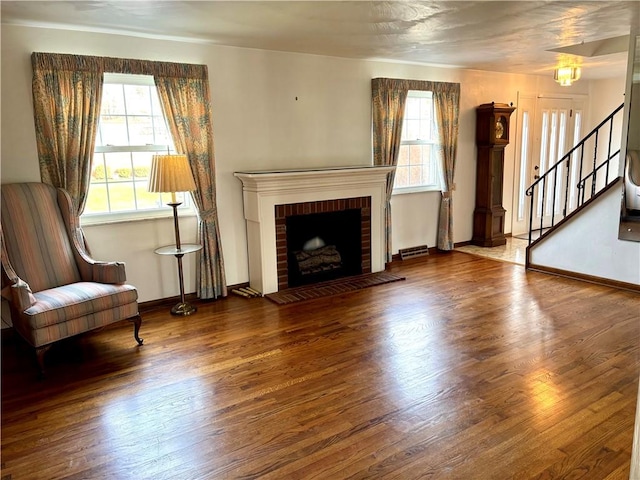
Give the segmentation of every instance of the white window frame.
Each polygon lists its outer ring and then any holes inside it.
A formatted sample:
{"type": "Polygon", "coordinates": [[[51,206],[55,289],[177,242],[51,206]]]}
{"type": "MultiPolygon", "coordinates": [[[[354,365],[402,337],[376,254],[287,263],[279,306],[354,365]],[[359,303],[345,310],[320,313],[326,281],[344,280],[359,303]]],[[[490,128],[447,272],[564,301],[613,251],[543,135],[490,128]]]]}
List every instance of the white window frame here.
{"type": "MultiPolygon", "coordinates": [[[[81,225],[95,225],[167,218],[173,218],[173,210],[165,204],[161,207],[154,209],[121,211],[117,212],[85,213],[81,214],[81,225]]],[[[155,152],[161,154],[170,152],[172,145],[155,145],[149,144],[142,146],[126,146],[104,145],[94,147],[94,153],[134,152],[155,152]]],[[[118,84],[135,85],[156,86],[152,75],[143,75],[108,73],[104,72],[103,84],[118,84]]],[[[190,196],[187,192],[176,194],[179,201],[184,202],[180,207],[181,216],[197,215],[190,196]]]]}
{"type": "MultiPolygon", "coordinates": [[[[431,184],[417,185],[402,187],[397,187],[394,179],[394,185],[392,195],[398,195],[425,192],[442,192],[442,175],[440,161],[434,158],[432,160],[435,164],[431,167],[434,168],[437,179],[437,183],[431,184]]],[[[437,124],[435,120],[435,104],[432,118],[433,124],[434,140],[423,140],[419,139],[411,140],[401,140],[401,147],[408,147],[412,145],[438,145],[437,124]]],[[[407,99],[411,98],[432,98],[432,92],[424,90],[408,90],[407,99]]],[[[405,131],[407,110],[405,108],[405,117],[403,120],[403,132],[405,131]]]]}

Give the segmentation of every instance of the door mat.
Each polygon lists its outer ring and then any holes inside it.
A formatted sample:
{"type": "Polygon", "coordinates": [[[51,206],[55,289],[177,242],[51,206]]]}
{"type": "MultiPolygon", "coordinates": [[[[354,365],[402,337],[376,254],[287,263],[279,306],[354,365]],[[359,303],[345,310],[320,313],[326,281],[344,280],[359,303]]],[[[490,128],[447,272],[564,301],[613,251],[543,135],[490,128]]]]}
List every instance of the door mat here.
{"type": "Polygon", "coordinates": [[[386,272],[373,273],[341,278],[340,279],[297,287],[291,288],[265,295],[265,297],[274,302],[281,305],[343,293],[401,280],[405,280],[405,277],[400,276],[386,272]]]}

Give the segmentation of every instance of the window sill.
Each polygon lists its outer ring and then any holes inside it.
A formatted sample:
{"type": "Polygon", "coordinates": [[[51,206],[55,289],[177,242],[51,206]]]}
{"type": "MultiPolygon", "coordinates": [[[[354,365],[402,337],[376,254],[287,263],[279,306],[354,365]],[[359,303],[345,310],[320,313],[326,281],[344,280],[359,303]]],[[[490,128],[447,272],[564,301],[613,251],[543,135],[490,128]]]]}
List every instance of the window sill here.
{"type": "Polygon", "coordinates": [[[392,193],[392,196],[399,195],[418,193],[429,192],[440,192],[443,190],[438,186],[433,185],[431,186],[422,186],[399,188],[395,188],[392,193]]]}
{"type": "MultiPolygon", "coordinates": [[[[161,219],[173,219],[173,212],[172,208],[168,207],[164,210],[141,212],[131,212],[115,214],[98,214],[81,216],[80,222],[82,227],[86,227],[104,225],[125,223],[156,220],[161,219]]],[[[197,216],[197,212],[193,209],[178,209],[178,214],[180,218],[191,217],[197,216]]]]}

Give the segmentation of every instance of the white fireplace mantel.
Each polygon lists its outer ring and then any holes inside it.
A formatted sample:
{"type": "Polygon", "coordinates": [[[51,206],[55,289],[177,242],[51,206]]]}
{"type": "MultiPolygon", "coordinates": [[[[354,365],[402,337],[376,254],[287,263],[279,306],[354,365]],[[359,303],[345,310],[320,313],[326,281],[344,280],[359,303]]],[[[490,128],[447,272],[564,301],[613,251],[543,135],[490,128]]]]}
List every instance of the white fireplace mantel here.
{"type": "Polygon", "coordinates": [[[385,251],[384,213],[386,200],[386,182],[388,173],[392,171],[393,167],[381,166],[357,166],[296,170],[268,171],[251,171],[234,173],[243,183],[244,216],[246,221],[249,259],[249,280],[251,288],[266,294],[278,291],[275,214],[275,206],[288,204],[360,197],[371,197],[371,272],[384,271],[386,258],[385,251]]]}

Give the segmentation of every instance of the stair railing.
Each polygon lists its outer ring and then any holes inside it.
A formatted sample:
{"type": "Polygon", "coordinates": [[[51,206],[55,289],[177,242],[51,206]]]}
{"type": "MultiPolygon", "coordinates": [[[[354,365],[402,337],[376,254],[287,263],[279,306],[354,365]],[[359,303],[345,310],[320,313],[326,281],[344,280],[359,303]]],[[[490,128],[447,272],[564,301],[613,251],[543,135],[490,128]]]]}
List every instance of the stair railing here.
{"type": "Polygon", "coordinates": [[[575,146],[545,172],[537,178],[526,191],[526,195],[530,197],[529,226],[529,233],[528,242],[531,246],[534,227],[535,198],[539,199],[540,224],[538,228],[542,237],[545,228],[549,228],[554,226],[569,214],[569,200],[573,194],[576,199],[576,209],[583,205],[618,176],[618,171],[614,172],[613,178],[609,180],[611,160],[619,156],[620,150],[611,153],[614,122],[615,116],[622,111],[624,104],[618,107],[575,146]],[[583,171],[585,164],[585,146],[589,141],[593,141],[593,159],[590,166],[592,170],[584,176],[583,171]],[[598,146],[601,139],[602,133],[608,126],[608,144],[606,156],[599,162],[598,157],[598,146]],[[577,184],[571,185],[571,178],[572,162],[575,157],[579,162],[576,176],[580,179],[577,184]],[[564,174],[564,186],[563,199],[558,197],[558,181],[563,181],[564,174]],[[545,213],[551,200],[550,219],[545,227],[545,213]],[[558,200],[563,201],[563,207],[561,212],[555,213],[558,200]],[[604,178],[597,176],[602,169],[605,169],[604,178]],[[552,182],[552,188],[548,188],[548,182],[552,182]],[[586,188],[589,181],[591,188],[586,188]],[[589,197],[585,196],[589,189],[589,197]]]}

